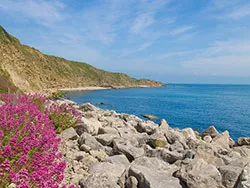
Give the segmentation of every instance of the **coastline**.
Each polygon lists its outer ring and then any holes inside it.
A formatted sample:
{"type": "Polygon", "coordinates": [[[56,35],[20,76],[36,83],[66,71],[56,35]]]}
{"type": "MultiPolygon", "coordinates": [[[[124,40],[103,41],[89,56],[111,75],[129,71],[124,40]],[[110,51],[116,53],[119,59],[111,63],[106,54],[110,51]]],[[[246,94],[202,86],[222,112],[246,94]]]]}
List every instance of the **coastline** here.
{"type": "Polygon", "coordinates": [[[106,87],[92,86],[83,87],[73,88],[62,88],[57,90],[62,91],[66,91],[64,92],[71,91],[84,91],[99,90],[115,89],[119,89],[134,88],[143,88],[164,87],[164,85],[162,86],[157,86],[143,85],[139,85],[137,86],[110,86],[106,87]]]}
{"type": "Polygon", "coordinates": [[[248,174],[250,170],[250,143],[249,138],[239,138],[236,142],[232,140],[228,131],[218,132],[214,126],[211,126],[201,133],[198,132],[189,127],[182,129],[169,126],[166,120],[163,119],[159,124],[149,121],[144,120],[132,114],[118,113],[112,110],[105,110],[97,107],[89,103],[79,104],[73,101],[62,99],[56,102],[60,104],[66,103],[71,104],[82,114],[82,123],[73,128],[65,129],[59,136],[62,140],[63,145],[68,147],[60,147],[60,150],[63,154],[63,159],[69,164],[66,168],[63,183],[67,185],[73,184],[82,188],[89,187],[89,188],[100,187],[114,187],[121,188],[130,183],[135,187],[144,187],[149,184],[148,188],[165,188],[166,186],[178,188],[183,188],[183,183],[187,188],[206,187],[228,188],[235,186],[245,188],[243,185],[250,182],[250,178],[248,174]],[[159,183],[159,177],[161,177],[161,183],[159,183]],[[203,186],[200,185],[202,181],[203,186]]]}

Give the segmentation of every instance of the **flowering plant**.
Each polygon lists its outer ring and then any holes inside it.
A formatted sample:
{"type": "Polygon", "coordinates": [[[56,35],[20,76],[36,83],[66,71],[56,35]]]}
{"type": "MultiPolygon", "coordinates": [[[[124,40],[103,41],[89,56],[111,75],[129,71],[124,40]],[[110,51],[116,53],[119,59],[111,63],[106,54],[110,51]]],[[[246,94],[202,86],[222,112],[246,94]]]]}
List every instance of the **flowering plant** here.
{"type": "Polygon", "coordinates": [[[5,187],[13,183],[19,188],[39,187],[48,188],[58,188],[64,177],[63,173],[66,166],[66,162],[59,162],[59,159],[62,157],[62,153],[58,153],[58,147],[60,140],[56,135],[56,130],[53,126],[53,122],[48,114],[49,110],[47,109],[45,104],[47,100],[45,97],[38,95],[23,95],[19,96],[14,94],[4,94],[0,96],[0,99],[5,102],[0,107],[0,187],[5,187]]]}

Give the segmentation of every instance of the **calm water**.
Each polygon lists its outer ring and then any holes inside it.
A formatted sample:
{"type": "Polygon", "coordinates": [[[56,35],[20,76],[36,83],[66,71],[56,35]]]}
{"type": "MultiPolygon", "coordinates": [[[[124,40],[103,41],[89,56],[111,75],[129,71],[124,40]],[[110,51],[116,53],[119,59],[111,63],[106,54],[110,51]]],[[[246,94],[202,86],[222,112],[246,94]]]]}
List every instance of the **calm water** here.
{"type": "MultiPolygon", "coordinates": [[[[134,114],[141,117],[141,114],[153,114],[160,118],[165,118],[172,127],[177,127],[181,128],[188,127],[197,128],[200,133],[209,126],[213,125],[221,132],[225,130],[229,130],[231,137],[235,139],[241,136],[246,136],[250,137],[250,86],[242,85],[170,85],[163,88],[137,88],[114,90],[106,90],[68,93],[69,98],[79,103],[89,102],[104,109],[112,109],[118,112],[125,113],[134,114]],[[101,105],[100,102],[104,102],[108,105],[101,105]]],[[[160,120],[156,120],[157,123],[160,120]]]]}

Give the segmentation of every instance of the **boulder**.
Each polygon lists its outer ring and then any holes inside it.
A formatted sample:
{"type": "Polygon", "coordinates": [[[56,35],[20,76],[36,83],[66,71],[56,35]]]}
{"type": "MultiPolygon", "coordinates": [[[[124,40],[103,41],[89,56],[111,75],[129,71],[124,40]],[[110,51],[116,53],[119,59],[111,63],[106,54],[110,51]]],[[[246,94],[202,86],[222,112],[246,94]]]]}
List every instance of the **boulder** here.
{"type": "Polygon", "coordinates": [[[115,153],[122,153],[127,157],[130,162],[137,158],[142,156],[144,155],[144,151],[143,148],[135,147],[135,146],[131,144],[130,140],[124,139],[115,139],[113,142],[113,149],[115,153]]]}
{"type": "Polygon", "coordinates": [[[250,137],[241,137],[239,138],[238,139],[237,144],[240,146],[246,145],[250,145],[250,137]]]}
{"type": "Polygon", "coordinates": [[[197,140],[196,135],[192,128],[184,128],[186,129],[182,129],[182,131],[181,131],[185,138],[187,139],[191,139],[196,140],[196,138],[197,140]]]}
{"type": "Polygon", "coordinates": [[[218,150],[225,150],[223,149],[230,150],[228,149],[234,145],[234,143],[230,137],[229,133],[228,131],[224,131],[223,133],[216,136],[212,141],[212,146],[213,144],[216,148],[217,147],[218,150]]]}
{"type": "Polygon", "coordinates": [[[83,112],[92,111],[97,111],[98,108],[93,105],[89,103],[86,103],[79,105],[79,109],[83,111],[83,112]]]}
{"type": "Polygon", "coordinates": [[[236,184],[242,171],[242,168],[235,166],[229,165],[225,165],[227,166],[221,166],[219,169],[220,172],[222,176],[222,184],[227,188],[235,188],[236,186],[236,184]]]}
{"type": "Polygon", "coordinates": [[[92,135],[97,135],[98,133],[99,128],[102,127],[101,123],[95,118],[90,118],[88,119],[84,117],[82,117],[82,122],[84,123],[82,127],[82,128],[84,131],[85,132],[86,132],[92,135]]]}
{"type": "Polygon", "coordinates": [[[108,157],[108,156],[104,150],[90,150],[89,153],[94,157],[100,161],[101,161],[108,157]]]}
{"type": "Polygon", "coordinates": [[[155,116],[150,114],[142,114],[142,117],[146,118],[150,120],[155,120],[159,118],[155,116]]]}
{"type": "Polygon", "coordinates": [[[98,134],[110,134],[119,135],[118,132],[119,131],[115,128],[109,127],[100,127],[98,131],[98,134]]]}
{"type": "Polygon", "coordinates": [[[60,135],[60,137],[64,140],[77,140],[78,139],[78,135],[74,128],[72,127],[69,128],[64,130],[60,135]]]}
{"type": "Polygon", "coordinates": [[[190,162],[186,164],[184,162],[181,166],[181,170],[177,171],[176,176],[180,178],[188,187],[189,188],[209,188],[207,187],[216,188],[223,188],[222,181],[222,177],[220,173],[215,166],[212,165],[207,163],[207,162],[202,159],[197,159],[199,160],[190,160],[190,162]]]}
{"type": "Polygon", "coordinates": [[[103,146],[94,138],[96,137],[94,137],[89,134],[85,132],[79,137],[78,142],[78,143],[80,147],[80,149],[83,144],[84,144],[90,147],[92,151],[93,150],[97,150],[101,149],[104,150],[103,146]]]}
{"type": "Polygon", "coordinates": [[[219,135],[219,133],[214,126],[211,126],[209,127],[204,131],[201,133],[202,138],[203,137],[208,135],[212,137],[213,138],[219,135]]]}
{"type": "Polygon", "coordinates": [[[209,135],[207,135],[203,137],[203,140],[208,143],[211,143],[212,141],[212,137],[209,135]]]}
{"type": "Polygon", "coordinates": [[[159,124],[159,129],[163,130],[167,132],[168,130],[169,128],[170,130],[170,127],[165,119],[162,119],[159,124]]]}
{"type": "Polygon", "coordinates": [[[184,156],[183,155],[182,153],[179,153],[175,151],[170,151],[164,148],[160,148],[152,149],[151,148],[146,146],[145,148],[146,154],[146,156],[151,157],[157,157],[157,158],[162,160],[166,162],[171,164],[177,161],[178,160],[182,160],[184,156]]]}
{"type": "Polygon", "coordinates": [[[149,121],[146,122],[139,122],[136,127],[135,127],[138,132],[141,133],[145,132],[150,135],[156,132],[156,128],[159,126],[157,125],[153,122],[149,121]]]}
{"type": "Polygon", "coordinates": [[[103,162],[95,165],[91,168],[89,172],[90,174],[86,180],[85,181],[81,181],[80,186],[83,188],[96,188],[105,187],[120,188],[120,186],[118,184],[119,179],[123,174],[125,170],[124,166],[122,166],[114,164],[107,162],[103,162]]]}
{"type": "Polygon", "coordinates": [[[185,149],[189,148],[188,147],[186,143],[187,142],[184,136],[181,132],[171,129],[172,130],[168,130],[168,131],[165,135],[169,143],[172,144],[176,142],[177,141],[182,144],[183,148],[185,149]]]}
{"type": "Polygon", "coordinates": [[[137,179],[133,176],[131,176],[127,178],[125,186],[127,187],[125,188],[137,188],[138,187],[138,183],[137,179]]]}
{"type": "Polygon", "coordinates": [[[125,168],[129,167],[130,163],[125,155],[121,154],[122,155],[116,155],[109,157],[107,157],[107,158],[103,160],[103,162],[107,162],[121,166],[123,166],[125,168]]]}
{"type": "Polygon", "coordinates": [[[113,134],[102,134],[95,136],[96,140],[102,144],[104,146],[109,146],[115,138],[118,138],[118,136],[113,134]]]}
{"type": "Polygon", "coordinates": [[[250,163],[248,163],[244,168],[240,176],[239,183],[238,182],[237,188],[250,188],[250,163]]]}
{"type": "Polygon", "coordinates": [[[169,165],[169,164],[162,161],[157,158],[153,158],[143,157],[135,160],[131,165],[131,166],[128,171],[128,177],[132,176],[136,178],[138,182],[138,188],[164,188],[168,187],[175,188],[180,188],[182,187],[178,179],[172,176],[173,172],[177,169],[175,165],[169,165]]]}

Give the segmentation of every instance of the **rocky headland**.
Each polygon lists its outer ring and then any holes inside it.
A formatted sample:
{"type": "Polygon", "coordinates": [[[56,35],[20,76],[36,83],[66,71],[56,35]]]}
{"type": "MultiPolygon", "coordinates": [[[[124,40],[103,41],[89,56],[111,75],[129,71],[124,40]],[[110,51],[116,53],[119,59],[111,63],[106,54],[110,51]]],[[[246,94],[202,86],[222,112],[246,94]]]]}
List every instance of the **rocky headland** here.
{"type": "Polygon", "coordinates": [[[166,121],[162,120],[159,125],[151,121],[145,121],[133,115],[116,113],[115,111],[103,110],[88,103],[79,105],[71,101],[62,99],[55,102],[60,103],[71,103],[82,115],[82,123],[73,128],[65,129],[59,136],[62,140],[60,149],[63,154],[63,158],[67,163],[65,174],[64,184],[74,184],[82,188],[250,188],[250,139],[246,138],[239,138],[237,142],[231,139],[228,131],[220,133],[212,126],[208,128],[203,132],[199,133],[190,128],[180,129],[170,127],[166,121]]]}

